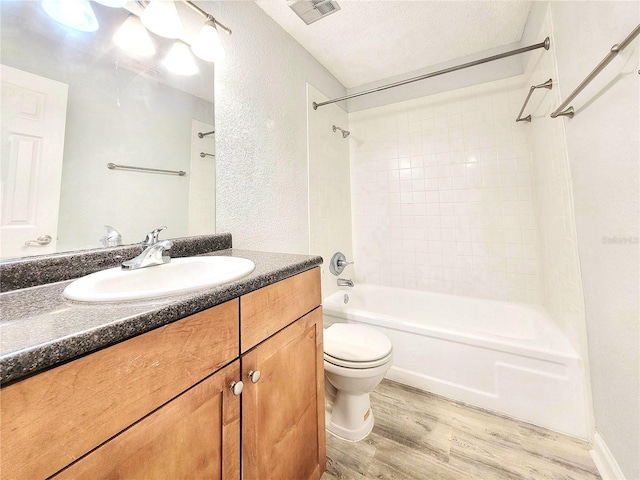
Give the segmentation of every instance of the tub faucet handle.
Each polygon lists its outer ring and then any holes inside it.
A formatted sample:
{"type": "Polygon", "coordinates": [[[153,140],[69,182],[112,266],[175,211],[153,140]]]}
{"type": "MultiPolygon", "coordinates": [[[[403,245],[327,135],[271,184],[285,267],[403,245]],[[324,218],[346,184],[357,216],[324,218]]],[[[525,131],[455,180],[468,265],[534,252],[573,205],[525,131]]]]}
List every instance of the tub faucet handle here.
{"type": "Polygon", "coordinates": [[[333,275],[338,276],[342,273],[345,267],[354,263],[355,262],[348,262],[344,254],[340,252],[336,252],[331,259],[329,266],[330,271],[333,275]]]}

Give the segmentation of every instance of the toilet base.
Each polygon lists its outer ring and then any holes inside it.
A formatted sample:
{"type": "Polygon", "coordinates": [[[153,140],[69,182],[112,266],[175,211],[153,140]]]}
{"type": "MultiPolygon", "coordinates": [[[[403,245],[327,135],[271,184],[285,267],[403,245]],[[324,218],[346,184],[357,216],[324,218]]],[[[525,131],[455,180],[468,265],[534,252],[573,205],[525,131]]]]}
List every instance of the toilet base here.
{"type": "Polygon", "coordinates": [[[355,442],[359,441],[367,437],[372,430],[374,425],[374,416],[370,406],[370,399],[368,393],[362,394],[352,394],[348,392],[338,391],[328,385],[325,389],[326,396],[325,413],[326,429],[335,436],[344,440],[355,442]]]}

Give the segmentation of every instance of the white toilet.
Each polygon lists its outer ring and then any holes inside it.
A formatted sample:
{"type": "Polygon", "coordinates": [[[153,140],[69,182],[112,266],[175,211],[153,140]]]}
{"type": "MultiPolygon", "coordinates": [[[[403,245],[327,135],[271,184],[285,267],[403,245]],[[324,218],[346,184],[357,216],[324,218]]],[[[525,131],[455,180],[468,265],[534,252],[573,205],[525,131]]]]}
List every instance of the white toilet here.
{"type": "Polygon", "coordinates": [[[326,402],[325,407],[327,430],[338,437],[351,441],[359,441],[366,437],[372,430],[374,423],[374,417],[370,404],[369,393],[375,389],[391,366],[393,354],[391,341],[382,333],[370,327],[355,324],[335,323],[324,329],[324,357],[326,402]]]}

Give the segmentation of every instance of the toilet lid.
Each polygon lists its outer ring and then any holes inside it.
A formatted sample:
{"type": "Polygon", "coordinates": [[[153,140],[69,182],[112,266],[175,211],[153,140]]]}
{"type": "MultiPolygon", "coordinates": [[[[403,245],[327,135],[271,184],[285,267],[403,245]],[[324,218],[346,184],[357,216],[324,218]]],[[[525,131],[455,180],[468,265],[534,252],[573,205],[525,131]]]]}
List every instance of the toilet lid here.
{"type": "Polygon", "coordinates": [[[324,330],[324,353],[338,359],[356,362],[368,362],[380,359],[389,355],[392,350],[392,345],[389,339],[382,333],[372,328],[361,325],[341,323],[334,323],[324,330]]]}

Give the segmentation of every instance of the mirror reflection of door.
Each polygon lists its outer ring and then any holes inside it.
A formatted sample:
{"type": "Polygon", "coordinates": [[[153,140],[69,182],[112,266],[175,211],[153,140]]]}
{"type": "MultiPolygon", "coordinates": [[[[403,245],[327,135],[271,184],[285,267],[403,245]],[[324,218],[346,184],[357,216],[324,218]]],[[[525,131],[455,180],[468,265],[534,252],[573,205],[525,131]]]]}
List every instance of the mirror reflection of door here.
{"type": "Polygon", "coordinates": [[[56,244],[67,104],[67,94],[68,88],[66,84],[10,67],[1,64],[1,116],[2,120],[0,180],[0,257],[8,258],[56,252],[56,244]]]}

